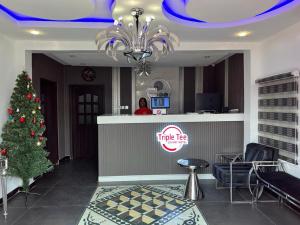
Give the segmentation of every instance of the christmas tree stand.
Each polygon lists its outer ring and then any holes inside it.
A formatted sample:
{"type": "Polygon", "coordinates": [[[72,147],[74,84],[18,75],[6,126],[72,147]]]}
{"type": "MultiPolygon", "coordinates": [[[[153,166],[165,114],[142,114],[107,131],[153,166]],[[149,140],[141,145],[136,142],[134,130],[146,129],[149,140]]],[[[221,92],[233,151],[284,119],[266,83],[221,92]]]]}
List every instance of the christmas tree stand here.
{"type": "Polygon", "coordinates": [[[41,194],[33,192],[27,191],[18,191],[18,194],[24,194],[25,196],[25,205],[27,208],[28,204],[28,197],[31,195],[38,196],[42,195],[41,194]]]}

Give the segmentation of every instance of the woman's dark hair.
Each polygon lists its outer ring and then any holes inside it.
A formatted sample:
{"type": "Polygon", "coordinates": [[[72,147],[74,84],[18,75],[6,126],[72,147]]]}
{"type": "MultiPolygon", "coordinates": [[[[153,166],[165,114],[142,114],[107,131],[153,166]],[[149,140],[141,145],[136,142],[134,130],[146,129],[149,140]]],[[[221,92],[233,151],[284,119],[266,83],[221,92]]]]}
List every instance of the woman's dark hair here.
{"type": "Polygon", "coordinates": [[[145,103],[145,107],[147,107],[147,102],[146,98],[142,97],[139,99],[139,107],[141,107],[141,101],[143,100],[145,103]]]}

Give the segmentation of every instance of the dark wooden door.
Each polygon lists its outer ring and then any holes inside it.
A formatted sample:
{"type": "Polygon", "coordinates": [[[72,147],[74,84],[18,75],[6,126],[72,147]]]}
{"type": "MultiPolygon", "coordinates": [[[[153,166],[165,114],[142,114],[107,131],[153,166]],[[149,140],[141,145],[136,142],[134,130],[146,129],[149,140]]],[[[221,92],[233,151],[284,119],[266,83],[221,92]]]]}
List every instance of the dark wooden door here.
{"type": "Polygon", "coordinates": [[[41,79],[40,82],[41,107],[41,110],[44,117],[46,128],[44,135],[47,139],[46,144],[46,149],[49,153],[48,157],[53,164],[58,164],[58,136],[57,113],[57,86],[56,82],[48,81],[50,80],[41,79]]]}
{"type": "Polygon", "coordinates": [[[98,135],[97,116],[104,113],[104,93],[103,86],[81,85],[83,86],[71,86],[71,107],[72,129],[72,137],[73,159],[97,159],[98,153],[98,135]]]}

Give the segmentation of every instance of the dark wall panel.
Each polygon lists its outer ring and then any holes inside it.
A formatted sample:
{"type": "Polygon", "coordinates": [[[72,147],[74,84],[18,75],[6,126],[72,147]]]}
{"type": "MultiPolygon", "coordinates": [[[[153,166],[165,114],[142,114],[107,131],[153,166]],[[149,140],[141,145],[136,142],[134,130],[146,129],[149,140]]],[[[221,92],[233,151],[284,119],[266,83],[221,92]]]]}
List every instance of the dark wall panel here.
{"type": "Polygon", "coordinates": [[[184,70],[184,112],[194,112],[195,110],[195,67],[185,67],[184,70]]]}
{"type": "Polygon", "coordinates": [[[228,67],[228,107],[231,109],[239,109],[240,113],[244,111],[244,59],[243,54],[235,54],[229,58],[228,67]]]}
{"type": "Polygon", "coordinates": [[[216,92],[221,94],[222,96],[222,105],[224,108],[224,102],[225,84],[225,61],[219,62],[221,63],[216,64],[215,69],[216,88],[216,92]]]}
{"type": "Polygon", "coordinates": [[[216,91],[216,80],[215,67],[213,66],[206,66],[208,67],[204,67],[203,74],[203,93],[215,93],[216,91]]]}
{"type": "Polygon", "coordinates": [[[129,67],[121,67],[120,70],[120,102],[121,106],[129,106],[129,109],[121,109],[121,114],[131,114],[132,106],[132,69],[129,67]]]}
{"type": "Polygon", "coordinates": [[[104,86],[105,106],[105,113],[107,114],[111,114],[112,112],[112,68],[110,67],[92,67],[92,69],[96,72],[96,76],[95,80],[91,82],[83,80],[81,74],[84,68],[87,68],[83,66],[65,66],[65,71],[66,75],[65,84],[66,86],[75,85],[102,85],[104,86]]]}

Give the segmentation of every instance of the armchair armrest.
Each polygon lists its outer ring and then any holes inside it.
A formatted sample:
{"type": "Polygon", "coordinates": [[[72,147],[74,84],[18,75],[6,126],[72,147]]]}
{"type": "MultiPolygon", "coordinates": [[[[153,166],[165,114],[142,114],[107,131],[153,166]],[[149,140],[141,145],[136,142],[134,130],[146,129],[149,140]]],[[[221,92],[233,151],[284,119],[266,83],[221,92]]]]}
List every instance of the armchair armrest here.
{"type": "Polygon", "coordinates": [[[216,155],[215,162],[222,162],[220,163],[227,162],[227,163],[230,162],[240,160],[242,160],[243,156],[243,153],[217,153],[216,155]]]}
{"type": "Polygon", "coordinates": [[[268,169],[266,168],[270,168],[274,167],[276,169],[274,170],[281,171],[285,171],[285,170],[282,163],[278,161],[253,161],[253,167],[254,171],[258,176],[258,172],[264,172],[264,170],[268,169]]]}

